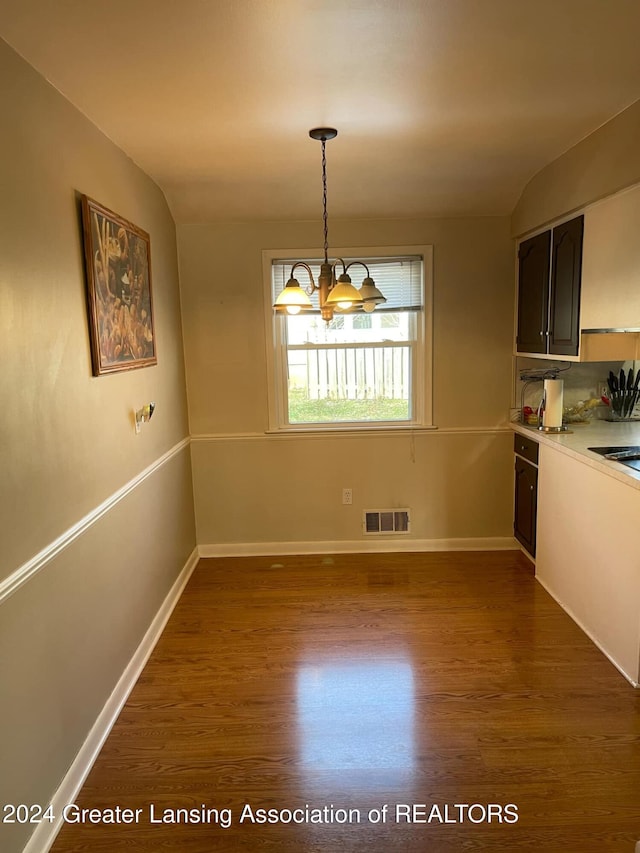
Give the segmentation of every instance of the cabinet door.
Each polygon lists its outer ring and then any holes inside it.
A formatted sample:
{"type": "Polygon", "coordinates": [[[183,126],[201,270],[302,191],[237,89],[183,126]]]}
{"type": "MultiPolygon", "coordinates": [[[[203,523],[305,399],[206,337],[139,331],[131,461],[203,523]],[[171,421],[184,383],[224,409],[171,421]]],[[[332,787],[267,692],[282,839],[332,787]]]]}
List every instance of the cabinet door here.
{"type": "Polygon", "coordinates": [[[515,537],[531,555],[535,557],[536,541],[537,489],[537,479],[538,473],[537,468],[516,456],[515,469],[515,496],[514,533],[515,537]]]}
{"type": "Polygon", "coordinates": [[[544,353],[548,350],[546,336],[548,320],[549,269],[550,261],[551,231],[546,231],[527,240],[520,244],[518,255],[519,265],[518,290],[517,352],[544,353]]]}
{"type": "MultiPolygon", "coordinates": [[[[581,329],[621,328],[640,328],[640,289],[638,285],[640,272],[640,185],[590,206],[585,213],[581,293],[581,329]]],[[[630,359],[634,356],[625,354],[620,360],[630,359]]]]}
{"type": "Polygon", "coordinates": [[[579,346],[580,296],[583,232],[584,217],[581,216],[562,224],[553,229],[553,239],[551,273],[551,314],[549,342],[549,353],[560,355],[577,355],[579,346]]]}

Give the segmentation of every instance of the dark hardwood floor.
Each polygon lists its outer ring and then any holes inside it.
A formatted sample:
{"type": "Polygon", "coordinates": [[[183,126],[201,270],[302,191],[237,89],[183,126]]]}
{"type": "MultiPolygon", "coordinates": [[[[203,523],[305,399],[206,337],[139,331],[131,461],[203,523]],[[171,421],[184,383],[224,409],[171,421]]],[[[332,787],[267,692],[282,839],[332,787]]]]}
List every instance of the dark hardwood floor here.
{"type": "Polygon", "coordinates": [[[528,561],[517,552],[317,556],[202,560],[108,739],[76,803],[84,809],[141,809],[137,824],[65,824],[53,848],[54,853],[208,853],[212,851],[339,851],[460,853],[464,851],[544,851],[548,853],[631,853],[640,835],[640,696],[534,580],[528,561]],[[205,822],[150,823],[150,806],[156,820],[180,816],[177,809],[211,810],[205,822]],[[280,823],[251,822],[261,810],[275,809],[280,823]],[[286,823],[288,811],[309,806],[310,814],[294,813],[301,823],[286,823]]]}

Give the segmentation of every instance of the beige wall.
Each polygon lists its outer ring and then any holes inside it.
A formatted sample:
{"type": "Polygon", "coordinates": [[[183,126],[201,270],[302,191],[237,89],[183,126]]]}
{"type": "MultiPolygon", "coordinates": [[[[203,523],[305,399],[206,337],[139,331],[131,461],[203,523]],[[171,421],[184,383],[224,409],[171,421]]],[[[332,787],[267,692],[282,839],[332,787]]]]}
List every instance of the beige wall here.
{"type": "MultiPolygon", "coordinates": [[[[0,187],[0,580],[16,577],[24,565],[188,435],[174,223],[160,189],[119,150],[12,51],[0,41],[0,187]],[[150,232],[158,366],[110,376],[92,378],[78,196],[84,192],[150,232]],[[151,399],[157,402],[157,413],[139,437],[135,435],[130,412],[151,399]]],[[[3,699],[0,708],[0,802],[48,802],[195,544],[189,453],[183,449],[0,604],[0,661],[3,699]]],[[[30,827],[0,827],[0,848],[8,853],[20,850],[30,827]]]]}
{"type": "Polygon", "coordinates": [[[2,544],[1,578],[11,572],[172,446],[188,434],[174,224],[161,191],[130,160],[2,43],[0,47],[0,71],[3,124],[1,140],[0,271],[0,388],[2,440],[0,444],[0,540],[2,544]],[[158,366],[111,376],[92,377],[85,292],[82,239],[77,196],[84,192],[150,232],[158,357],[158,366]],[[130,412],[151,399],[158,403],[154,419],[142,436],[134,436],[130,412]]]}
{"type": "Polygon", "coordinates": [[[290,543],[299,543],[304,550],[363,550],[381,547],[381,537],[362,537],[362,509],[411,508],[412,534],[391,539],[400,550],[413,541],[417,547],[484,547],[479,540],[512,537],[513,438],[510,431],[493,433],[430,433],[358,437],[350,436],[273,438],[265,437],[193,441],[192,454],[199,544],[215,546],[213,552],[234,553],[233,545],[255,546],[262,553],[276,552],[290,543]],[[353,506],[342,506],[342,487],[353,489],[353,506]]]}
{"type": "Polygon", "coordinates": [[[526,186],[512,216],[512,232],[514,236],[520,236],[595,201],[640,181],[640,102],[639,100],[537,173],[526,186]]]}
{"type": "Polygon", "coordinates": [[[506,218],[408,221],[362,221],[329,223],[333,246],[434,245],[434,421],[440,431],[414,435],[301,437],[263,436],[268,424],[265,322],[261,255],[263,248],[312,248],[321,236],[320,223],[179,224],[178,235],[191,432],[197,439],[192,445],[198,538],[199,544],[332,541],[360,539],[362,509],[409,505],[414,511],[413,539],[432,539],[512,536],[512,480],[508,433],[493,431],[507,422],[510,401],[513,294],[513,248],[506,218]],[[354,504],[350,509],[341,505],[341,487],[354,488],[354,504]],[[285,505],[294,513],[285,518],[285,505]]]}
{"type": "MultiPolygon", "coordinates": [[[[320,243],[320,223],[241,223],[182,225],[178,231],[185,337],[183,354],[175,227],[161,191],[132,162],[0,40],[0,187],[0,581],[15,577],[30,560],[188,435],[187,392],[193,445],[175,454],[0,604],[0,665],[3,699],[0,708],[0,802],[46,802],[57,787],[196,542],[192,488],[196,498],[198,541],[203,544],[249,547],[262,543],[351,542],[359,540],[362,508],[409,506],[414,510],[412,539],[456,542],[511,537],[512,485],[511,433],[503,428],[510,402],[513,293],[513,246],[510,238],[640,180],[640,101],[536,175],[525,189],[512,218],[331,222],[331,245],[434,245],[434,432],[325,436],[267,436],[266,348],[261,253],[266,248],[308,248],[320,243]],[[91,374],[79,203],[84,192],[151,232],[158,366],[95,379],[91,374]],[[157,414],[139,437],[133,433],[132,410],[153,399],[157,414]],[[354,488],[354,506],[341,507],[341,488],[354,488]]],[[[0,826],[0,847],[8,853],[21,851],[30,828],[0,826]]]]}

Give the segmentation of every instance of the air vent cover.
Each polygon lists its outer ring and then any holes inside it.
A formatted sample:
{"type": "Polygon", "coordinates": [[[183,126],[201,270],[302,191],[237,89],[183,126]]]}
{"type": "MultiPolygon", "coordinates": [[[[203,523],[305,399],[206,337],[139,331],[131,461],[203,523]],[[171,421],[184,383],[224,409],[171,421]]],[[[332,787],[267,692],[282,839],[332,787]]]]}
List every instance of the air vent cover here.
{"type": "Polygon", "coordinates": [[[410,510],[407,508],[396,509],[372,510],[365,510],[363,514],[363,533],[366,535],[374,535],[405,534],[410,532],[410,510]]]}

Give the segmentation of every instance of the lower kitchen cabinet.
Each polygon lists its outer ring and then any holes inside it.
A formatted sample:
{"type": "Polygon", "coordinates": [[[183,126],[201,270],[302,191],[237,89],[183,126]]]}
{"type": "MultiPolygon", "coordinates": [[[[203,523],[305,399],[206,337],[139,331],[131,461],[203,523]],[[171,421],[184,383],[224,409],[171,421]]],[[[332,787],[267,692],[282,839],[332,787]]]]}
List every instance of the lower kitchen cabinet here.
{"type": "Polygon", "coordinates": [[[535,557],[536,547],[538,456],[539,452],[539,443],[528,436],[516,434],[514,438],[515,470],[514,536],[532,557],[535,557]]]}
{"type": "Polygon", "coordinates": [[[537,499],[537,491],[538,469],[533,465],[516,455],[515,468],[515,496],[514,519],[514,535],[532,557],[535,557],[536,547],[537,499]]]}
{"type": "Polygon", "coordinates": [[[536,578],[633,684],[640,682],[640,567],[638,539],[638,520],[640,516],[640,489],[610,476],[552,447],[541,443],[538,475],[539,498],[537,536],[536,578]]]}

